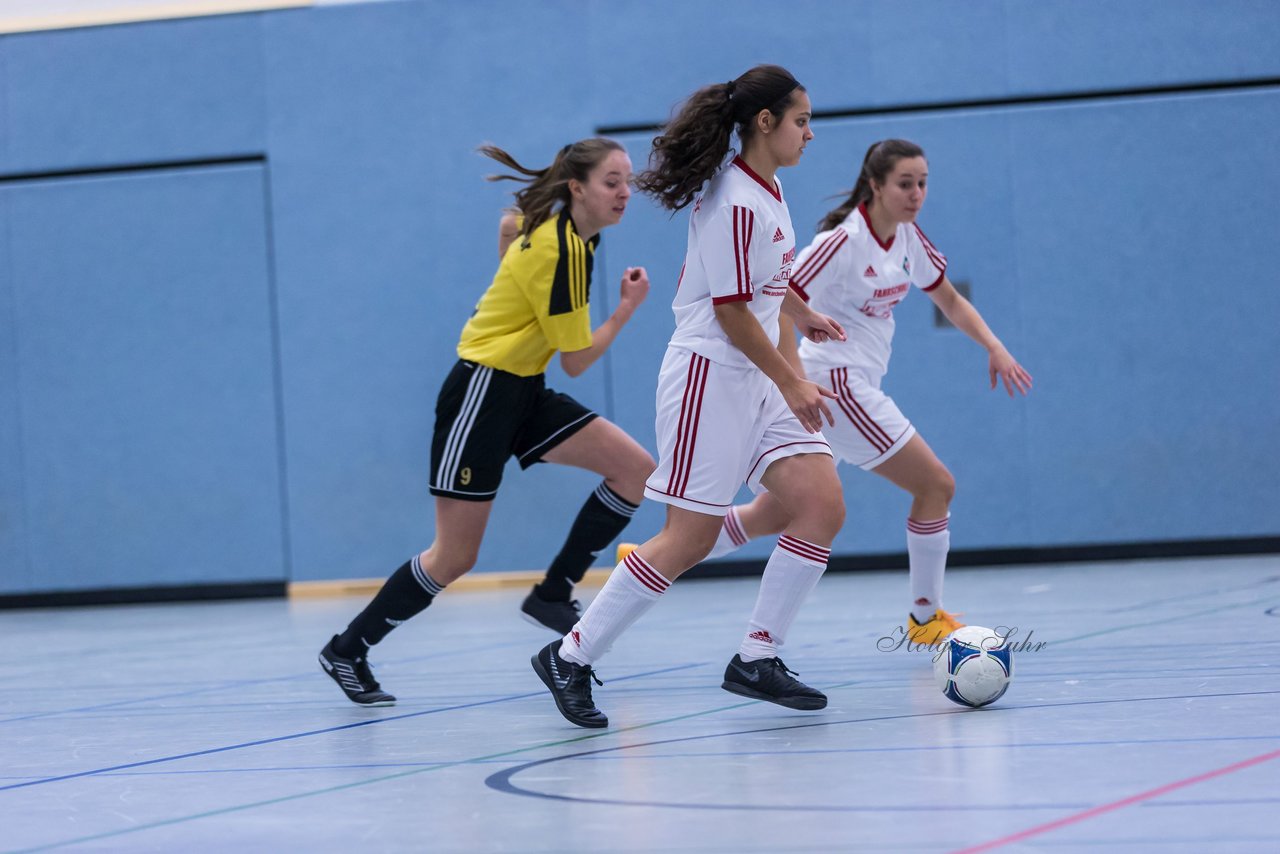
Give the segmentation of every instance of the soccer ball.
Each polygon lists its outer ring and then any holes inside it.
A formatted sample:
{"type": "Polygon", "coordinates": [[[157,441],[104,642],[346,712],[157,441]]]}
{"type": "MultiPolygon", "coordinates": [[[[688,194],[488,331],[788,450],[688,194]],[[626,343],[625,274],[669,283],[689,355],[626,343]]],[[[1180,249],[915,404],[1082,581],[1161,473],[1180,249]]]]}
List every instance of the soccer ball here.
{"type": "Polygon", "coordinates": [[[935,680],[945,696],[956,703],[975,708],[987,705],[1000,698],[1006,691],[1013,675],[1012,653],[1007,638],[988,628],[973,626],[966,626],[956,630],[943,640],[933,662],[935,680]]]}

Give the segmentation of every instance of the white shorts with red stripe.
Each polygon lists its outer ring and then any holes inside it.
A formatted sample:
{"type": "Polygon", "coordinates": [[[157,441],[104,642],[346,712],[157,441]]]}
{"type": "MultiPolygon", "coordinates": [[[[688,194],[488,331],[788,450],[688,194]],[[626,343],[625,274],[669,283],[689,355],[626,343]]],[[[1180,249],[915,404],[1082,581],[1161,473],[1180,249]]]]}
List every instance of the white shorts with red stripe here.
{"type": "Polygon", "coordinates": [[[856,368],[835,368],[812,366],[808,375],[810,380],[833,390],[839,396],[837,401],[827,401],[836,419],[835,427],[824,425],[824,433],[838,459],[856,465],[865,470],[872,470],[898,452],[916,434],[916,430],[890,397],[881,390],[878,383],[856,368]]]}
{"type": "Polygon", "coordinates": [[[723,516],[732,505],[740,487],[745,483],[755,492],[761,492],[760,479],[773,461],[796,455],[814,453],[831,455],[831,448],[822,433],[808,433],[790,410],[774,383],[755,367],[738,368],[717,363],[683,348],[669,347],[660,370],[656,404],[656,429],[660,462],[646,484],[646,498],[702,513],[723,516]]]}

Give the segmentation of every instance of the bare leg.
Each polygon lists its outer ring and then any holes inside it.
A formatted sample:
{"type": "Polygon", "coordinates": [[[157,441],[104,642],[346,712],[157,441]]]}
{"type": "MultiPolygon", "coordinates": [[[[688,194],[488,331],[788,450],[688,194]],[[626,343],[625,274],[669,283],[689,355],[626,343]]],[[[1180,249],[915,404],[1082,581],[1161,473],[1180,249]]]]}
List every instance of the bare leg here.
{"type": "Polygon", "coordinates": [[[895,455],[873,470],[911,494],[913,498],[906,533],[910,572],[910,615],[915,624],[910,626],[911,640],[921,643],[933,643],[961,625],[943,610],[942,601],[943,582],[950,542],[949,525],[949,506],[955,490],[954,479],[921,436],[916,435],[895,455]]]}

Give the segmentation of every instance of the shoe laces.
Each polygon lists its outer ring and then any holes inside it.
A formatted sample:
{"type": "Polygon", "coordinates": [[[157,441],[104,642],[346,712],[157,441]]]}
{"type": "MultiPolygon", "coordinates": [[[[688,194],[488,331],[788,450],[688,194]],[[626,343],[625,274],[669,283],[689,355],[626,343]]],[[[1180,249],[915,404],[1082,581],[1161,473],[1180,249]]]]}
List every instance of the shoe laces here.
{"type": "Polygon", "coordinates": [[[602,687],[604,683],[599,679],[592,667],[576,665],[570,677],[570,682],[576,687],[585,687],[589,693],[590,687],[589,680],[602,687]],[[586,683],[581,685],[578,683],[586,683]]]}
{"type": "Polygon", "coordinates": [[[366,658],[361,658],[355,660],[355,671],[358,678],[365,685],[366,690],[373,691],[380,690],[380,685],[374,677],[366,658]]]}

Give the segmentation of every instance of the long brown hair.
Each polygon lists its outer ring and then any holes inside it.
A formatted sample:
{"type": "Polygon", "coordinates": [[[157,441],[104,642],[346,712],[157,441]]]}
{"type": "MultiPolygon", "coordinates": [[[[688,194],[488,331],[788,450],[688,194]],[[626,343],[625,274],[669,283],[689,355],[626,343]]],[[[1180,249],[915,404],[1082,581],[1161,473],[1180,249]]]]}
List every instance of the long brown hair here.
{"type": "Polygon", "coordinates": [[[828,213],[819,223],[818,231],[826,231],[835,228],[855,209],[862,203],[870,201],[873,197],[872,183],[882,185],[901,159],[925,156],[923,149],[915,143],[901,139],[887,139],[872,144],[866,152],[858,178],[849,196],[837,207],[828,213]]]}
{"type": "Polygon", "coordinates": [[[486,176],[489,181],[513,180],[527,185],[514,193],[515,207],[523,216],[522,233],[526,238],[557,210],[557,205],[568,206],[571,200],[569,181],[576,180],[585,183],[591,171],[613,151],[625,151],[624,146],[615,140],[601,137],[580,140],[563,147],[549,166],[541,169],[531,169],[524,166],[503,149],[488,144],[478,147],[479,152],[513,170],[520,175],[497,174],[486,176]]]}
{"type": "Polygon", "coordinates": [[[786,69],[776,65],[757,65],[729,83],[712,84],[698,89],[685,101],[676,115],[653,140],[649,168],[636,177],[636,186],[668,210],[677,211],[691,203],[703,184],[717,171],[731,145],[731,135],[735,127],[745,147],[755,132],[754,119],[764,108],[780,119],[791,105],[795,92],[805,90],[786,69]]]}

